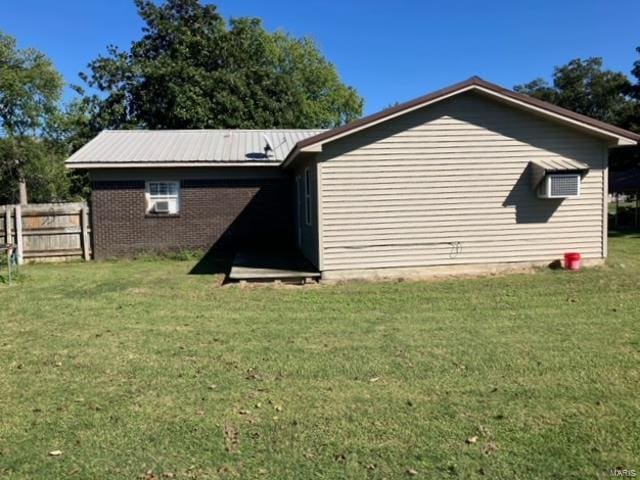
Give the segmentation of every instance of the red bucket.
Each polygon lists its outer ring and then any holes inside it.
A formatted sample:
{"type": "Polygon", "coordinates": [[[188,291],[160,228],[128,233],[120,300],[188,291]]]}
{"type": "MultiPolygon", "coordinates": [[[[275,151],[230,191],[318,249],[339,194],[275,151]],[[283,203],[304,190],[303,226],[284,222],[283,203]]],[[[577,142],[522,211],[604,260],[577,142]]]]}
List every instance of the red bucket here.
{"type": "Polygon", "coordinates": [[[581,257],[580,253],[571,252],[564,254],[564,265],[566,270],[570,270],[575,271],[579,270],[581,265],[581,257]]]}

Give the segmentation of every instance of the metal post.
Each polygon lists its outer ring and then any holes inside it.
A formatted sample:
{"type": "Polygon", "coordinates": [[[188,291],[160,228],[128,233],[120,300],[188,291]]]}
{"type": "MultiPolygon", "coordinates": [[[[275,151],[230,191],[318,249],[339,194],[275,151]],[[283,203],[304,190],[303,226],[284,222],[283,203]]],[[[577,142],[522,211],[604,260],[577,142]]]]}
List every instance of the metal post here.
{"type": "Polygon", "coordinates": [[[635,229],[637,230],[639,226],[640,205],[640,190],[639,188],[636,192],[636,196],[635,215],[635,229]]]}
{"type": "Polygon", "coordinates": [[[21,205],[16,205],[15,208],[16,235],[17,255],[17,261],[18,265],[22,265],[24,261],[23,252],[23,246],[22,223],[22,209],[21,205]]]}
{"type": "Polygon", "coordinates": [[[82,206],[80,214],[81,216],[81,228],[83,257],[86,261],[90,260],[90,239],[88,231],[89,218],[88,217],[88,207],[86,204],[82,206]]]}
{"type": "Polygon", "coordinates": [[[6,205],[5,210],[5,244],[13,244],[12,232],[11,209],[11,205],[6,205]]]}
{"type": "Polygon", "coordinates": [[[28,202],[27,189],[26,183],[24,179],[20,179],[19,184],[19,201],[20,205],[27,205],[28,202]]]}
{"type": "Polygon", "coordinates": [[[13,248],[12,246],[8,246],[6,251],[7,257],[8,277],[8,283],[11,284],[12,280],[12,267],[11,262],[12,260],[13,248]]]}

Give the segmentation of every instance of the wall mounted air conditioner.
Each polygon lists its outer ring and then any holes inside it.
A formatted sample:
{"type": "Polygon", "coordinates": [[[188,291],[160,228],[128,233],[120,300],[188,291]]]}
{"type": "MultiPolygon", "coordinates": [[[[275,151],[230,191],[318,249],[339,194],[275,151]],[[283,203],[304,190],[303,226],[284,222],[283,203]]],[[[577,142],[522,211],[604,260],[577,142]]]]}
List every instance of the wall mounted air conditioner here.
{"type": "Polygon", "coordinates": [[[538,191],[538,197],[548,199],[576,198],[580,196],[581,173],[565,173],[561,174],[551,173],[547,173],[539,184],[538,191]]]}
{"type": "Polygon", "coordinates": [[[170,206],[168,201],[156,201],[154,204],[153,211],[156,213],[164,213],[168,214],[170,211],[170,206]]]}

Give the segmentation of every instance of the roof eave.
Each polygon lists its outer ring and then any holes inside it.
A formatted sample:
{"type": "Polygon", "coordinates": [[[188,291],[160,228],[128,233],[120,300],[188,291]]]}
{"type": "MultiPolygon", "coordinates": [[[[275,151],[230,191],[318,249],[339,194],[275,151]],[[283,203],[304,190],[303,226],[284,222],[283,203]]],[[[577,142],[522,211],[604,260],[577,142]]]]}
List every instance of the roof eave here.
{"type": "Polygon", "coordinates": [[[70,169],[86,170],[105,169],[149,168],[172,168],[213,167],[217,168],[232,167],[279,167],[282,162],[65,162],[65,168],[70,169]]]}
{"type": "Polygon", "coordinates": [[[499,98],[506,102],[519,105],[523,109],[532,110],[549,117],[555,117],[558,121],[571,124],[575,127],[607,139],[610,146],[622,146],[637,145],[640,140],[640,135],[576,113],[526,95],[511,91],[476,77],[472,77],[467,80],[416,99],[409,101],[320,134],[300,141],[284,160],[282,167],[285,168],[293,162],[299,153],[306,151],[321,151],[324,144],[355,133],[378,124],[465,92],[473,90],[499,98]]]}

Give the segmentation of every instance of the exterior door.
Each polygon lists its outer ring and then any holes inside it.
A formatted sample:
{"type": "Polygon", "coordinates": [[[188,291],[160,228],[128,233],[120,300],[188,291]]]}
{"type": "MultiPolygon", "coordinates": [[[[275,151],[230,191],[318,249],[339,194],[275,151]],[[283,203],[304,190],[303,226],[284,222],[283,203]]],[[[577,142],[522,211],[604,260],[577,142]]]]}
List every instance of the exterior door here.
{"type": "Polygon", "coordinates": [[[297,240],[297,245],[300,249],[302,245],[302,224],[303,220],[302,203],[302,177],[299,173],[296,177],[296,218],[297,240]]]}

